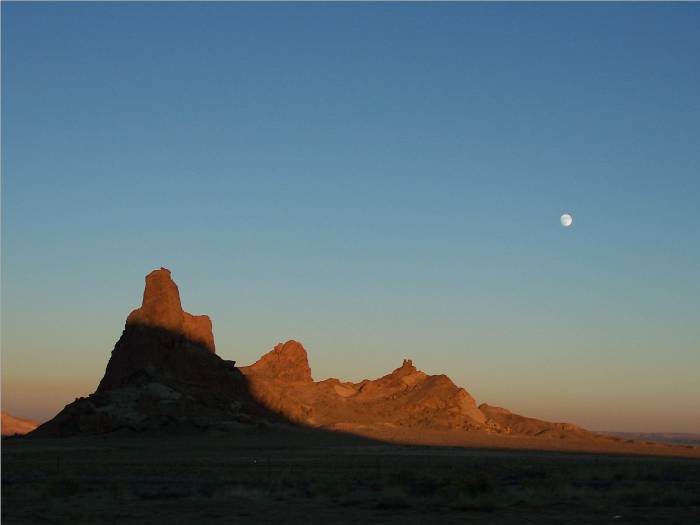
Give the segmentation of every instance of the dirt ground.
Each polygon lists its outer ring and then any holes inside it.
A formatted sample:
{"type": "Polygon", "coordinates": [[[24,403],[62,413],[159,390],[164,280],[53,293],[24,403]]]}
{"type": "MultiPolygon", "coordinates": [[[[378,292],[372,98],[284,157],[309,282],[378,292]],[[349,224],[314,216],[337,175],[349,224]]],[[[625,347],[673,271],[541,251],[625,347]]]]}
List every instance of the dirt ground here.
{"type": "Polygon", "coordinates": [[[350,435],[322,433],[303,428],[287,432],[267,428],[225,433],[194,433],[183,436],[156,435],[144,436],[131,435],[61,439],[6,438],[2,443],[2,523],[164,523],[169,525],[199,523],[386,523],[599,524],[700,523],[700,461],[696,458],[548,451],[390,445],[350,435]]]}

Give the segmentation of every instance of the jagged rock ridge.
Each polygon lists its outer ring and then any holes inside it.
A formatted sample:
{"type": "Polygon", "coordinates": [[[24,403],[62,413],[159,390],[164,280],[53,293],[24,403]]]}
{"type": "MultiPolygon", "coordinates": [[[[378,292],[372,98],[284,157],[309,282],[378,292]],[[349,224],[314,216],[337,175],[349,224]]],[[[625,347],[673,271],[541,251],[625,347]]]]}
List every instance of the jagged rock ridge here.
{"type": "Polygon", "coordinates": [[[252,366],[239,368],[248,379],[252,394],[257,400],[271,409],[298,423],[338,430],[362,432],[380,426],[462,431],[481,431],[493,433],[548,437],[586,437],[592,434],[576,426],[564,423],[551,423],[517,415],[506,410],[484,404],[477,407],[475,400],[466,390],[457,386],[445,375],[429,375],[416,369],[411,360],[404,360],[402,366],[377,380],[364,380],[358,383],[342,382],[335,378],[312,382],[307,354],[302,345],[294,340],[277,346],[252,366]]]}
{"type": "Polygon", "coordinates": [[[303,425],[359,433],[378,428],[424,429],[446,431],[477,431],[547,437],[585,437],[593,434],[572,425],[546,422],[513,414],[506,410],[484,404],[479,406],[466,390],[456,385],[445,375],[429,375],[416,369],[411,360],[381,378],[353,383],[332,378],[313,382],[306,351],[301,343],[291,340],[276,346],[251,366],[236,368],[234,361],[225,361],[216,355],[211,320],[206,316],[195,316],[183,311],[178,288],[167,269],[161,268],[146,275],[142,305],[128,315],[124,330],[111,355],[104,375],[95,392],[68,405],[54,418],[37,429],[31,434],[52,436],[109,432],[124,429],[139,431],[156,429],[209,428],[233,428],[237,425],[264,421],[291,422],[303,425]]]}

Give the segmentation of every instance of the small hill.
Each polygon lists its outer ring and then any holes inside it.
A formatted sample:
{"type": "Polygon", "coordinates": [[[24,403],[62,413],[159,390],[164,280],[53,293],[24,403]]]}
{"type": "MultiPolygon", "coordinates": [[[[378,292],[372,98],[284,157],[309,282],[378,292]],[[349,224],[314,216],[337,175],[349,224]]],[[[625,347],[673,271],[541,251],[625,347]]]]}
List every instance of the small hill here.
{"type": "Polygon", "coordinates": [[[1,430],[2,436],[22,435],[32,431],[38,426],[38,423],[32,420],[19,418],[1,411],[1,430]]]}
{"type": "Polygon", "coordinates": [[[311,371],[309,366],[306,352],[301,343],[293,340],[288,341],[277,345],[269,352],[260,358],[257,362],[250,366],[242,368],[248,375],[252,375],[256,377],[285,382],[297,382],[308,383],[312,382],[311,371]]]}
{"type": "Polygon", "coordinates": [[[515,414],[506,409],[489,405],[484,403],[479,406],[479,410],[487,417],[488,422],[501,432],[505,433],[539,437],[554,438],[564,438],[568,437],[585,438],[592,438],[596,435],[591,432],[572,424],[566,423],[554,423],[515,414]]]}

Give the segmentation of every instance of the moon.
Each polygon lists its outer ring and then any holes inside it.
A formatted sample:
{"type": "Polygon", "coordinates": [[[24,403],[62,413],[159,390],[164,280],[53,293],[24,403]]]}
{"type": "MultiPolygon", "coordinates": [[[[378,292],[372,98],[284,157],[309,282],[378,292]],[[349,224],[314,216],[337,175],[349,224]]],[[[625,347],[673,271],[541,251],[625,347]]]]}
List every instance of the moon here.
{"type": "Polygon", "coordinates": [[[567,228],[571,226],[573,221],[573,218],[571,214],[566,213],[561,215],[560,219],[562,226],[566,227],[567,228]]]}

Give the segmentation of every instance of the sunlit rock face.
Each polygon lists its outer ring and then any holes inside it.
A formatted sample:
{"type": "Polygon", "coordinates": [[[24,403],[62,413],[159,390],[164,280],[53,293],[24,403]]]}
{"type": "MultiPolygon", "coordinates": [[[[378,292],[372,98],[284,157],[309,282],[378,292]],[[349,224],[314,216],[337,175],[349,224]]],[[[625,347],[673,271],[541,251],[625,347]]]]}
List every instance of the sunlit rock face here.
{"type": "MultiPolygon", "coordinates": [[[[569,424],[548,422],[525,417],[484,404],[478,407],[473,397],[444,374],[430,375],[417,369],[409,359],[405,359],[400,367],[377,379],[366,379],[357,383],[345,382],[332,378],[316,382],[312,379],[306,351],[300,342],[292,340],[279,344],[252,365],[239,368],[247,379],[249,391],[258,402],[288,419],[300,424],[369,435],[388,429],[406,429],[457,432],[478,432],[492,434],[509,434],[557,439],[562,438],[592,438],[591,433],[569,424]]],[[[409,443],[411,438],[409,433],[406,438],[409,443]]]]}
{"type": "Polygon", "coordinates": [[[260,377],[282,381],[291,382],[301,382],[308,383],[313,381],[310,368],[308,362],[307,354],[302,344],[294,340],[290,340],[286,342],[276,345],[273,350],[262,356],[257,362],[250,366],[245,368],[248,373],[260,377]]]}
{"type": "Polygon", "coordinates": [[[172,279],[170,270],[162,268],[153,271],[146,276],[146,283],[141,307],[131,312],[126,321],[126,326],[146,326],[154,328],[162,328],[180,334],[191,341],[201,344],[211,352],[215,353],[215,347],[211,321],[208,316],[204,315],[197,316],[190,314],[182,309],[178,287],[172,279]]]}
{"type": "Polygon", "coordinates": [[[247,378],[251,393],[259,402],[287,418],[298,423],[335,429],[350,430],[375,426],[385,426],[455,430],[487,429],[486,419],[477,407],[473,398],[463,389],[458,387],[445,375],[432,376],[416,369],[411,360],[404,360],[401,366],[390,373],[375,380],[365,380],[358,383],[342,382],[333,378],[318,382],[313,382],[306,352],[301,343],[292,340],[278,345],[254,364],[240,369],[247,378]]]}

